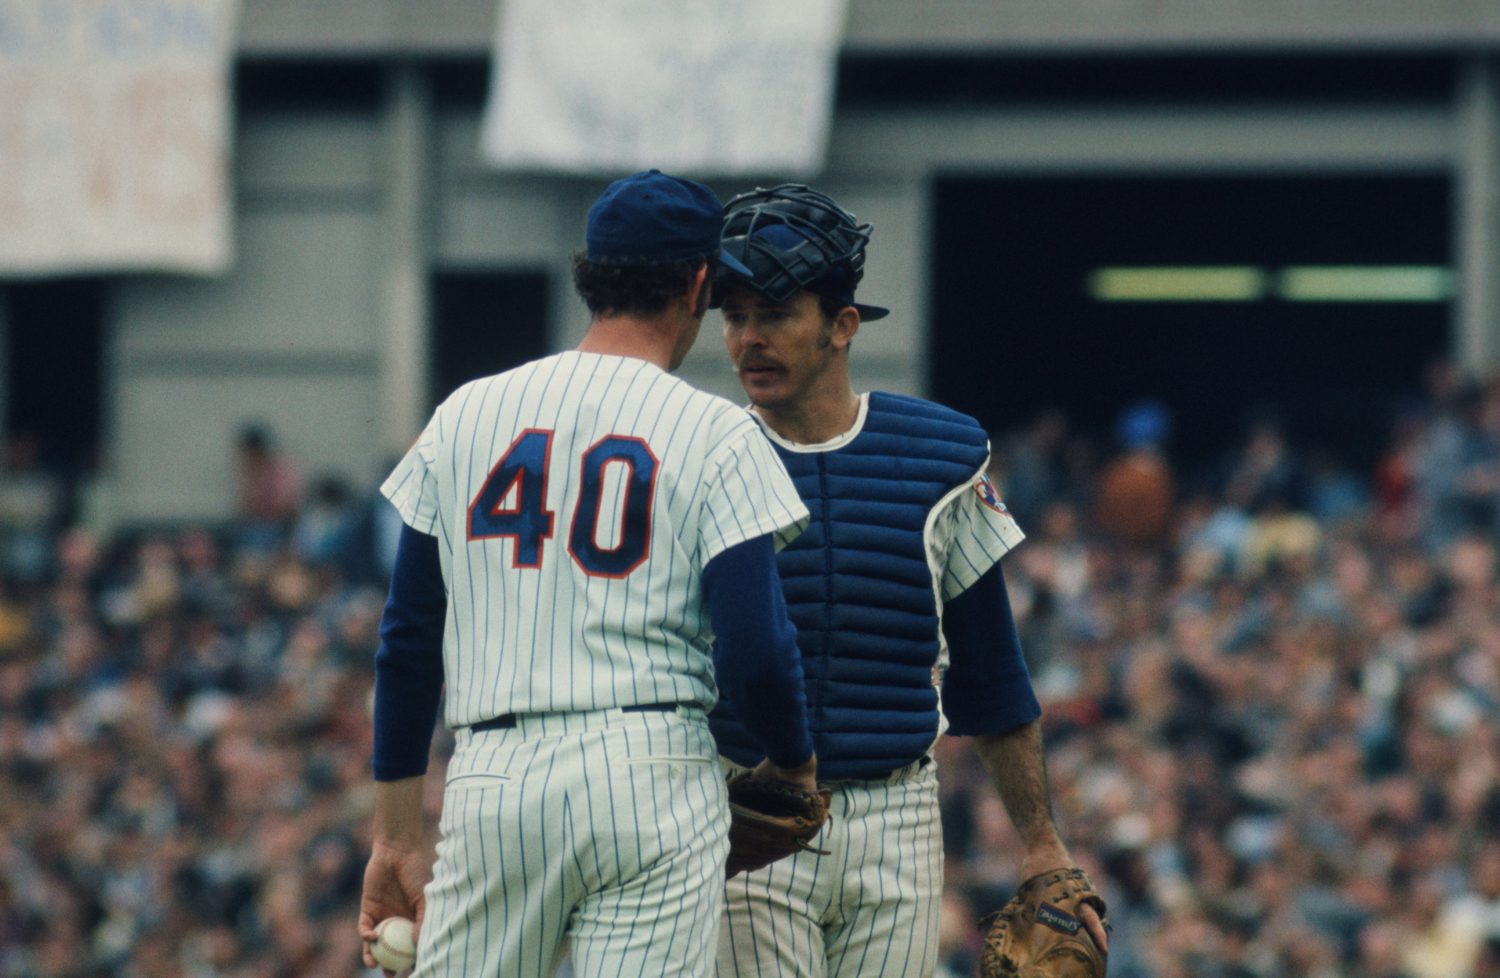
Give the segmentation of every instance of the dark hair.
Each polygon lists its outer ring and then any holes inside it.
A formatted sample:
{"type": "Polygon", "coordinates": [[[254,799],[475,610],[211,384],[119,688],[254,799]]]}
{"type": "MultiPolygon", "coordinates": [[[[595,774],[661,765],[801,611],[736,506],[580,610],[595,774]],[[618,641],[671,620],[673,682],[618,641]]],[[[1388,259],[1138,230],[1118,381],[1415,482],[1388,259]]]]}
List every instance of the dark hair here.
{"type": "Polygon", "coordinates": [[[836,318],[839,312],[848,307],[851,303],[842,299],[825,296],[821,294],[817,294],[820,310],[825,319],[831,321],[836,318]]]}
{"type": "Polygon", "coordinates": [[[689,288],[698,269],[707,262],[709,281],[713,274],[715,261],[705,258],[660,262],[598,262],[589,260],[583,250],[572,255],[572,270],[575,289],[593,315],[618,314],[654,315],[663,311],[671,299],[681,295],[689,288]]]}
{"type": "Polygon", "coordinates": [[[250,422],[240,428],[237,439],[239,447],[245,450],[258,453],[268,451],[271,446],[271,434],[269,429],[265,424],[258,422],[250,422]]]}

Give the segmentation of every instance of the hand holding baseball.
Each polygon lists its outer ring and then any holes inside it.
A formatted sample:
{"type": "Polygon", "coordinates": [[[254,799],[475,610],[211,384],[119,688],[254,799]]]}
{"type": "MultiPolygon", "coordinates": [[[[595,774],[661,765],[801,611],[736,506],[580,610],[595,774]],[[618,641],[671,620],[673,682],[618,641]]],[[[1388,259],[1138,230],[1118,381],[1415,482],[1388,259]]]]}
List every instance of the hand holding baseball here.
{"type": "Polygon", "coordinates": [[[402,917],[390,917],[381,921],[375,928],[375,939],[370,948],[371,955],[380,967],[391,972],[400,972],[411,967],[415,961],[416,948],[414,922],[402,917]]]}
{"type": "Polygon", "coordinates": [[[389,927],[395,919],[406,925],[409,945],[393,944],[396,950],[407,945],[413,958],[416,936],[420,931],[425,909],[423,890],[426,881],[428,860],[421,850],[400,848],[377,840],[365,873],[358,927],[364,946],[363,958],[366,967],[381,967],[392,973],[410,965],[410,959],[395,967],[377,958],[375,951],[383,927],[389,927]]]}

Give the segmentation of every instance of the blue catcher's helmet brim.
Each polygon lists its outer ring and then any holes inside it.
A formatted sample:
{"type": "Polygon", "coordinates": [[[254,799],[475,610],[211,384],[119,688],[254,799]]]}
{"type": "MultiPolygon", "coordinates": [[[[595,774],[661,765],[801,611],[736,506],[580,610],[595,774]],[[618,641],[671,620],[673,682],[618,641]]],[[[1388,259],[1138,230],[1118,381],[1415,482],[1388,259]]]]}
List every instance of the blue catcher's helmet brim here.
{"type": "Polygon", "coordinates": [[[884,307],[855,302],[849,304],[859,312],[861,321],[864,322],[876,320],[886,317],[890,314],[890,310],[884,307]]]}
{"type": "Polygon", "coordinates": [[[753,272],[737,258],[721,247],[718,257],[718,263],[720,268],[746,279],[753,279],[753,272]]]}

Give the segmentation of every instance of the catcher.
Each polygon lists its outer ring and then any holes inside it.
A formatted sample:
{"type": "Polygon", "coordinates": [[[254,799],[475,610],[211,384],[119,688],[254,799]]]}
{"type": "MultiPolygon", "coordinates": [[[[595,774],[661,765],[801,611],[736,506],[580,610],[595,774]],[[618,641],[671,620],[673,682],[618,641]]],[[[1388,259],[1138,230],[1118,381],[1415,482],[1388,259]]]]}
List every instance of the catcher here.
{"type": "MultiPolygon", "coordinates": [[[[1107,939],[1097,894],[1083,884],[1052,820],[1036,702],[1007,595],[999,559],[1024,537],[987,477],[988,439],[977,421],[934,402],[883,392],[856,393],[849,360],[855,334],[891,311],[856,298],[872,229],[819,190],[789,184],[739,195],[726,208],[722,245],[745,269],[720,269],[712,299],[722,310],[726,349],[756,417],[812,515],[809,528],[777,556],[782,588],[802,653],[809,723],[834,830],[809,838],[791,855],[758,868],[731,855],[725,915],[716,968],[718,978],[926,978],[936,970],[943,860],[934,743],[945,733],[971,738],[1026,848],[1019,878],[1062,879],[1028,885],[997,927],[994,975],[1101,976],[1107,939]],[[1084,942],[1096,950],[1094,971],[1062,970],[1084,942]]],[[[722,755],[739,768],[753,768],[764,756],[744,722],[758,718],[730,693],[709,718],[722,755]]],[[[820,819],[817,802],[792,797],[792,824],[775,839],[820,819]]],[[[743,815],[731,839],[746,834],[743,815]]]]}

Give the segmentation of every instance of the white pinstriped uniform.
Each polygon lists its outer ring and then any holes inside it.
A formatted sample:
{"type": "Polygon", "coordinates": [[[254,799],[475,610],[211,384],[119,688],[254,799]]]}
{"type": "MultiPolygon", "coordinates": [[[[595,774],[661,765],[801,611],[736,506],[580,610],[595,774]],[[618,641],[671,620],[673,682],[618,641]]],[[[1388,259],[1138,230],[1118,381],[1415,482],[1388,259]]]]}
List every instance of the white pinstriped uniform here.
{"type": "Polygon", "coordinates": [[[829,826],[813,843],[830,855],[803,852],[728,881],[725,919],[719,940],[716,973],[721,978],[911,978],[933,975],[937,964],[943,852],[935,764],[913,765],[894,773],[888,780],[829,781],[823,784],[832,791],[829,826]]]}
{"type": "MultiPolygon", "coordinates": [[[[716,961],[717,978],[929,978],[937,967],[943,860],[937,765],[929,760],[894,771],[888,778],[825,781],[832,792],[829,826],[813,845],[830,853],[802,852],[728,881],[725,916],[716,961]]],[[[951,489],[929,513],[923,533],[938,609],[973,585],[1025,536],[985,475],[987,460],[969,480],[951,489]]],[[[789,452],[832,452],[849,443],[863,430],[869,395],[863,395],[857,420],[849,432],[817,445],[789,443],[767,427],[764,434],[789,452]]],[[[948,665],[947,643],[940,633],[934,684],[948,665]]]]}
{"type": "Polygon", "coordinates": [[[709,971],[722,900],[722,869],[728,808],[705,713],[715,701],[709,625],[701,594],[701,570],[719,551],[770,532],[783,543],[806,525],[807,511],[749,413],[637,359],[567,351],[461,387],[440,406],[417,442],[381,488],[408,525],[437,537],[448,601],[444,635],[445,723],[459,730],[444,797],[442,837],[419,944],[416,976],[524,976],[549,974],[567,938],[578,975],[700,975],[709,971]],[[472,732],[471,724],[517,714],[514,728],[472,732]],[[621,712],[620,706],[683,703],[675,712],[621,712]]]}

